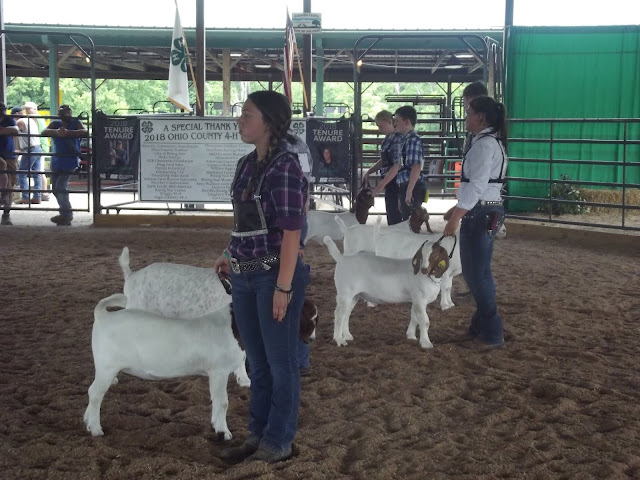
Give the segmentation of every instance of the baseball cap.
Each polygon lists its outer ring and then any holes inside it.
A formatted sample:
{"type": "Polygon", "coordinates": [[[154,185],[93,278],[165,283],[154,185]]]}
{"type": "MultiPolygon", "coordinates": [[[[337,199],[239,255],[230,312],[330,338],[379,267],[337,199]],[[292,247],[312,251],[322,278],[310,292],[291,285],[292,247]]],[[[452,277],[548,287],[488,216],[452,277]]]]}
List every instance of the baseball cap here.
{"type": "Polygon", "coordinates": [[[23,107],[19,106],[14,106],[13,108],[12,106],[11,113],[12,115],[15,114],[22,112],[23,112],[23,107]]]}
{"type": "Polygon", "coordinates": [[[26,108],[31,108],[37,110],[38,108],[37,104],[35,102],[29,101],[30,102],[26,102],[23,106],[23,108],[28,109],[26,108]]]}

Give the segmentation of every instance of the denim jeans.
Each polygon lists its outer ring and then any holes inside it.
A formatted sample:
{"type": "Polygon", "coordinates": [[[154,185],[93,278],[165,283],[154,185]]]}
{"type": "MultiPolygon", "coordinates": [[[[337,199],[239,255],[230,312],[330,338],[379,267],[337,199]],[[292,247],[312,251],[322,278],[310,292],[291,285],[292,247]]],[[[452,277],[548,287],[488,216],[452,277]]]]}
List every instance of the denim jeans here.
{"type": "Polygon", "coordinates": [[[64,218],[69,219],[73,219],[73,212],[69,197],[68,187],[70,178],[74,171],[52,171],[51,176],[51,182],[52,192],[56,198],[57,202],[58,202],[60,215],[64,218]]]}
{"type": "Polygon", "coordinates": [[[272,310],[274,290],[278,274],[278,270],[248,272],[231,275],[233,309],[239,332],[247,354],[251,381],[251,395],[249,409],[249,427],[250,435],[261,439],[260,446],[284,453],[289,452],[297,429],[298,410],[300,401],[300,378],[297,351],[299,341],[299,321],[309,278],[308,272],[301,259],[298,259],[292,282],[293,295],[285,316],[281,323],[274,319],[272,310]]]}
{"type": "Polygon", "coordinates": [[[399,185],[398,200],[402,217],[402,221],[409,219],[412,210],[421,207],[425,197],[427,188],[424,180],[418,180],[415,185],[412,194],[412,201],[411,205],[406,205],[405,199],[408,186],[408,182],[399,185]]]}
{"type": "Polygon", "coordinates": [[[491,268],[491,264],[495,235],[504,221],[504,206],[482,206],[478,204],[462,218],[460,234],[460,250],[463,276],[475,300],[477,308],[472,318],[469,329],[470,335],[490,344],[502,343],[504,339],[503,334],[503,321],[497,312],[496,297],[496,288],[491,268]],[[494,212],[498,214],[498,220],[493,231],[488,232],[488,219],[494,212]]]}
{"type": "Polygon", "coordinates": [[[402,215],[399,208],[399,197],[398,195],[399,189],[398,185],[394,179],[385,186],[385,200],[387,223],[390,226],[402,222],[402,215]]]}
{"type": "MultiPolygon", "coordinates": [[[[29,170],[33,172],[42,171],[42,150],[40,146],[32,146],[29,151],[30,154],[22,153],[19,165],[19,170],[29,170]]],[[[21,195],[23,199],[29,199],[29,186],[28,177],[33,178],[34,182],[33,186],[34,190],[42,190],[42,177],[40,173],[18,173],[18,180],[20,189],[23,190],[21,195]]],[[[33,199],[40,199],[41,195],[41,192],[33,192],[33,199]]]]}
{"type": "MultiPolygon", "coordinates": [[[[298,362],[300,368],[306,368],[310,367],[309,352],[309,345],[303,341],[299,339],[298,342],[297,354],[298,362]]],[[[305,214],[301,231],[300,242],[300,248],[303,249],[304,247],[304,241],[306,238],[308,231],[308,223],[306,214],[305,214]]]]}

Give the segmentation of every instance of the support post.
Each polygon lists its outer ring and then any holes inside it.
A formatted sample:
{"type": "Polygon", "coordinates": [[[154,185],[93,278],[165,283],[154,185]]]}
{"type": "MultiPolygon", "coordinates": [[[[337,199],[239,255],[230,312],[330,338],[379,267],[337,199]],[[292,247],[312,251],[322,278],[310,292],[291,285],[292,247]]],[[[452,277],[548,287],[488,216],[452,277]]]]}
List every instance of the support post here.
{"type": "Polygon", "coordinates": [[[223,93],[223,116],[231,116],[230,87],[231,71],[231,52],[230,48],[223,48],[222,69],[223,93]]]}
{"type": "Polygon", "coordinates": [[[200,103],[196,103],[196,116],[204,116],[206,111],[205,91],[206,73],[206,32],[204,20],[204,0],[197,0],[196,5],[196,87],[200,103]]]}

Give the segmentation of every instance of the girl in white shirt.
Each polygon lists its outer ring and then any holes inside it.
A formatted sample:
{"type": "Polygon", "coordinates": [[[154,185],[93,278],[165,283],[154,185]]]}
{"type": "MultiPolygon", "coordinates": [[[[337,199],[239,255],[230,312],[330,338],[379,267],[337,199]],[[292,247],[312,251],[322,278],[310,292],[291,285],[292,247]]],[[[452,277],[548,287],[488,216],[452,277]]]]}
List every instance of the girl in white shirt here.
{"type": "Polygon", "coordinates": [[[507,142],[506,113],[504,105],[487,96],[480,96],[471,101],[467,112],[466,123],[467,129],[473,136],[470,148],[463,159],[460,185],[457,192],[458,203],[445,214],[444,219],[448,221],[443,235],[451,236],[455,234],[460,224],[460,250],[463,274],[478,307],[471,320],[468,333],[474,344],[486,347],[499,347],[504,344],[503,321],[497,312],[495,285],[491,269],[491,262],[495,235],[504,221],[504,208],[502,204],[501,191],[504,181],[508,161],[506,151],[507,142]]]}

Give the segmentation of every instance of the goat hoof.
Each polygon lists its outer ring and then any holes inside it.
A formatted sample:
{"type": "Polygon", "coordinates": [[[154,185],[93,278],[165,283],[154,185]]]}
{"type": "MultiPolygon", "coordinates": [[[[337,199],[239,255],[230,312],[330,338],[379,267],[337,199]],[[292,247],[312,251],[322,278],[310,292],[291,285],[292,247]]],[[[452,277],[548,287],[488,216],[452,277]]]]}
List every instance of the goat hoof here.
{"type": "Polygon", "coordinates": [[[104,436],[104,433],[101,427],[96,428],[87,426],[87,430],[91,433],[91,435],[95,437],[100,436],[104,436]]]}

